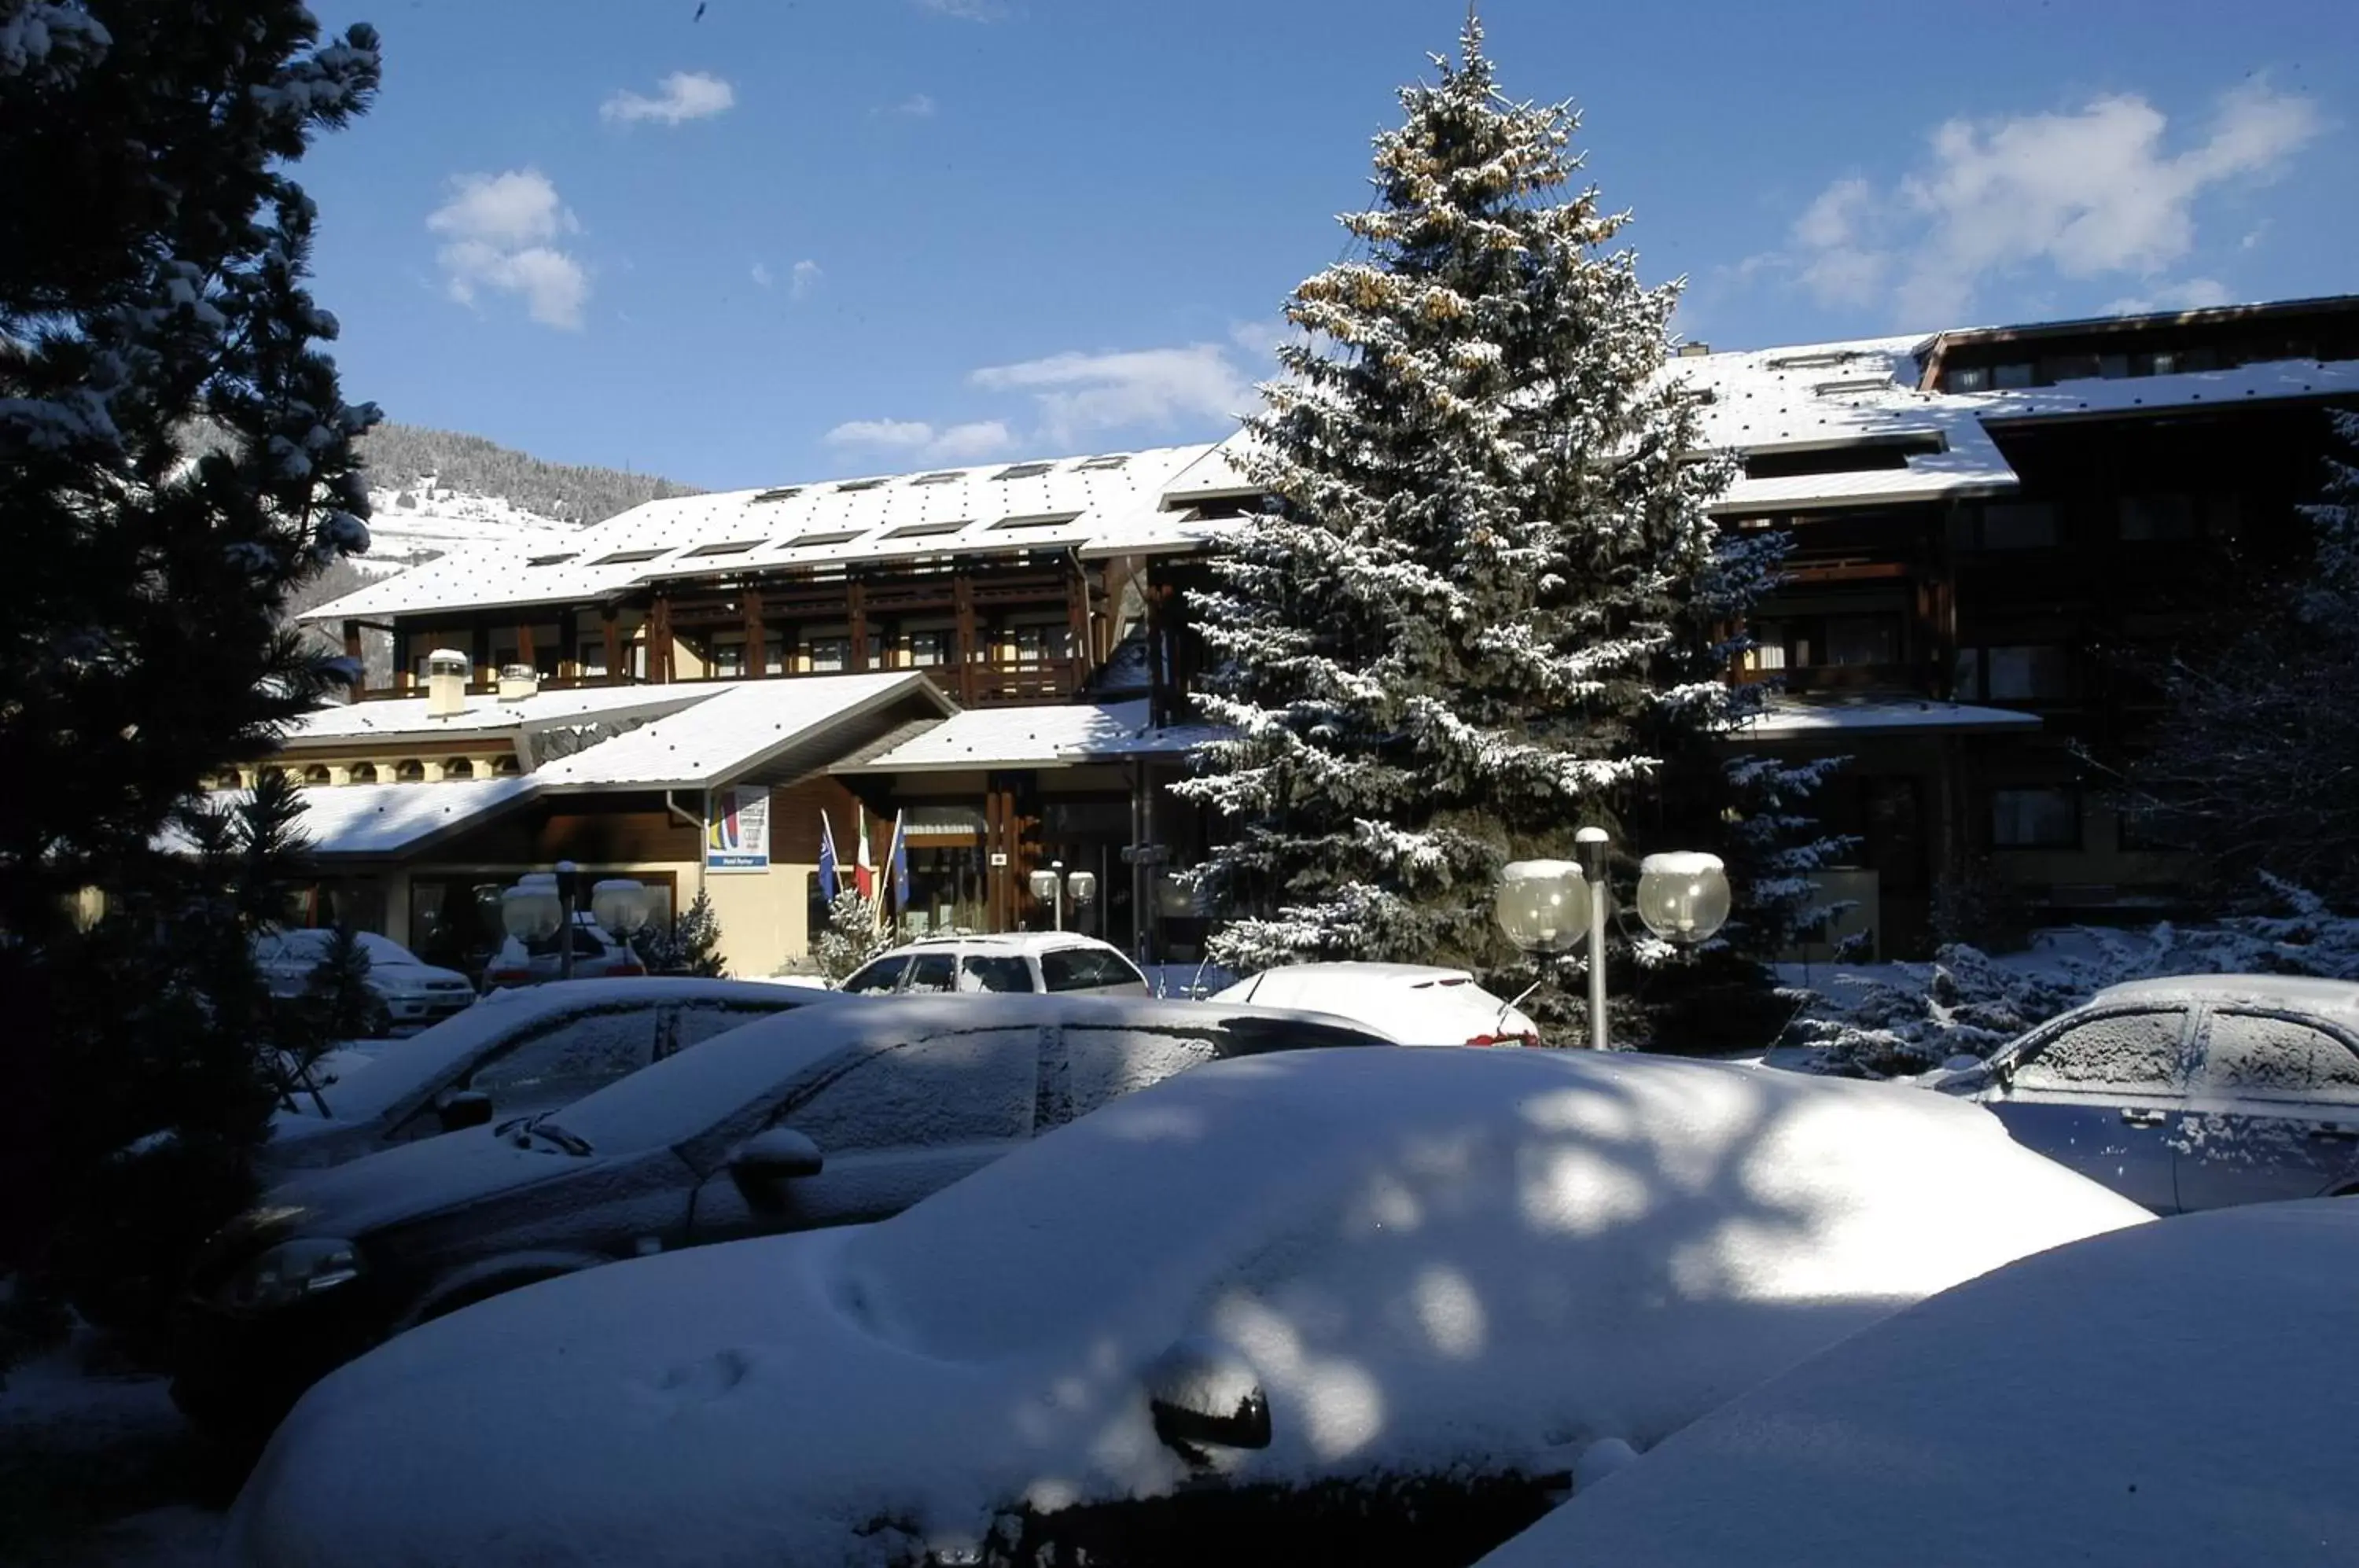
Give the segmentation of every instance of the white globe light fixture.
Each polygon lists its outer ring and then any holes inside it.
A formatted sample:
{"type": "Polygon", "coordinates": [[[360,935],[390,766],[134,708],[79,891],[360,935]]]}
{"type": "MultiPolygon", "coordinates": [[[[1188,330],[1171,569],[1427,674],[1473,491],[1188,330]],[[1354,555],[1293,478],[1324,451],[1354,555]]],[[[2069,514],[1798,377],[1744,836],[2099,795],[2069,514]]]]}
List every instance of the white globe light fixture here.
{"type": "Polygon", "coordinates": [[[561,903],[552,877],[542,882],[527,876],[501,895],[501,920],[507,935],[521,942],[540,941],[555,935],[562,920],[561,903]]]}
{"type": "Polygon", "coordinates": [[[1512,862],[1503,868],[1495,899],[1495,915],[1503,931],[1520,950],[1536,954],[1553,954],[1572,949],[1589,928],[1592,903],[1582,869],[1571,862],[1556,859],[1512,862]]]}
{"type": "Polygon", "coordinates": [[[1642,861],[1636,904],[1641,920],[1658,937],[1687,946],[1706,941],[1723,926],[1731,911],[1731,891],[1723,862],[1716,855],[1690,851],[1651,854],[1642,861]]]}
{"type": "Polygon", "coordinates": [[[593,918],[603,929],[619,939],[625,939],[646,927],[650,916],[650,901],[647,888],[636,879],[614,878],[597,881],[592,888],[591,908],[593,918]]]}

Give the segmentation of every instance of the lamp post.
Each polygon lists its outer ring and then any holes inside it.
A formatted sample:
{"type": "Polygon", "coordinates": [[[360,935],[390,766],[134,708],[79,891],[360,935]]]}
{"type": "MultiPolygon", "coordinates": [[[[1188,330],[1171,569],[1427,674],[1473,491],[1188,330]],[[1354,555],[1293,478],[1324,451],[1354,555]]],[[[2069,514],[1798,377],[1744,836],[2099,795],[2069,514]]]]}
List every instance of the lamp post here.
{"type": "MultiPolygon", "coordinates": [[[[507,935],[525,944],[563,933],[560,947],[560,978],[573,977],[572,930],[577,921],[581,881],[579,868],[571,861],[560,861],[554,872],[527,873],[501,895],[501,920],[507,935]]],[[[595,922],[621,942],[644,928],[650,915],[650,898],[644,885],[632,878],[611,878],[599,881],[591,888],[590,909],[595,922]]]]}
{"type": "Polygon", "coordinates": [[[1050,862],[1050,869],[1032,871],[1029,880],[1030,889],[1035,899],[1052,902],[1056,930],[1061,931],[1065,905],[1068,898],[1076,906],[1086,904],[1095,896],[1097,877],[1094,873],[1080,870],[1066,874],[1061,859],[1050,862]]]}
{"type": "MultiPolygon", "coordinates": [[[[1605,933],[1611,917],[1609,836],[1603,828],[1582,828],[1575,836],[1577,861],[1523,861],[1502,868],[1494,910],[1502,930],[1521,950],[1544,957],[1569,952],[1586,933],[1591,1047],[1608,1049],[1605,966],[1605,933]]],[[[1731,897],[1723,862],[1707,853],[1678,852],[1649,855],[1641,864],[1637,898],[1639,918],[1658,937],[1686,946],[1702,942],[1715,933],[1729,915],[1731,897]]]]}

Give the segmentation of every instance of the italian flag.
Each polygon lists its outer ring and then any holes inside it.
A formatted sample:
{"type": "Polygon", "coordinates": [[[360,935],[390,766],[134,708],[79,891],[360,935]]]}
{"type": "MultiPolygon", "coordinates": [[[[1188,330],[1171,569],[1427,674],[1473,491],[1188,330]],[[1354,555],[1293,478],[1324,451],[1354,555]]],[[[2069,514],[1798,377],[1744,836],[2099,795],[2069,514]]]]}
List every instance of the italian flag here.
{"type": "Polygon", "coordinates": [[[876,892],[876,877],[874,866],[865,808],[860,808],[857,812],[859,823],[854,874],[854,887],[864,899],[874,899],[876,892]]]}

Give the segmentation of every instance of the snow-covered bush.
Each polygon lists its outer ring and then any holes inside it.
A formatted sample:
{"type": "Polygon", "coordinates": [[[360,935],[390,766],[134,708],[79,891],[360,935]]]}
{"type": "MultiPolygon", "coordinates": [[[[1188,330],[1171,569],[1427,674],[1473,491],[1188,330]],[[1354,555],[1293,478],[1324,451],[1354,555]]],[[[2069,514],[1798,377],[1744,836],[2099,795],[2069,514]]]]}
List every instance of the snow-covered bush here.
{"type": "Polygon", "coordinates": [[[1885,1076],[1924,1072],[1959,1056],[1984,1057],[2024,1031],[2080,1004],[2107,986],[2139,979],[2204,974],[2275,974],[2359,981],[2359,919],[2335,913],[2316,894],[2264,873],[2260,882],[2277,907],[2275,912],[2227,918],[2213,925],[2189,927],[2164,922],[2140,933],[2082,928],[2050,935],[2047,949],[2012,959],[1995,959],[1967,943],[1945,944],[1930,963],[1891,965],[1902,978],[1799,994],[1808,1003],[1788,1031],[1788,1042],[1811,1049],[1809,1062],[1815,1070],[1853,1075],[1885,1076]]]}
{"type": "Polygon", "coordinates": [[[856,889],[846,885],[829,906],[825,925],[813,942],[813,954],[830,982],[840,982],[893,944],[893,932],[877,920],[873,900],[863,897],[856,889]]]}

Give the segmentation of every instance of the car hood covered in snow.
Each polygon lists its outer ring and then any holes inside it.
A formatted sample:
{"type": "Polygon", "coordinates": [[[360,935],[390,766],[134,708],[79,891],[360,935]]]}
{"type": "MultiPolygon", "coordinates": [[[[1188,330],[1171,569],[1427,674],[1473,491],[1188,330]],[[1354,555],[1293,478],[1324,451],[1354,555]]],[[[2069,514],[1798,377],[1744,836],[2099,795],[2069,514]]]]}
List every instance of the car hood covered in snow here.
{"type": "Polygon", "coordinates": [[[279,1431],[232,1517],[230,1563],[875,1563],[976,1542],[999,1511],[1171,1492],[1191,1473],[1154,1434],[1141,1370],[1181,1338],[1224,1346],[1267,1390],[1274,1442],[1213,1460],[1234,1483],[1562,1467],[1600,1438],[1646,1448],[1712,1408],[1899,1307],[2030,1251],[2146,1218],[2135,1206],[2015,1145],[1983,1110],[1913,1091],[1662,1061],[1536,1052],[1307,1051],[1216,1063],[1121,1100],[877,1226],[699,1249],[530,1287],[407,1334],[319,1384],[279,1431]]]}
{"type": "Polygon", "coordinates": [[[330,1168],[299,1173],[276,1185],[265,1199],[267,1208],[299,1213],[292,1228],[306,1236],[351,1238],[501,1192],[571,1176],[591,1166],[592,1158],[569,1155],[549,1143],[480,1127],[404,1145],[330,1168]]]}
{"type": "Polygon", "coordinates": [[[2359,1561],[2359,1488],[2352,1481],[2359,1370],[2350,1342],[2359,1290],[2359,1203],[2342,1199],[2219,1210],[2108,1235],[2020,1261],[1919,1305],[1726,1406],[1574,1499],[1485,1560],[1481,1568],[1818,1568],[1823,1564],[1925,1563],[1972,1568],[2070,1563],[2093,1568],[2212,1568],[2220,1563],[2345,1564],[2359,1561]]]}

